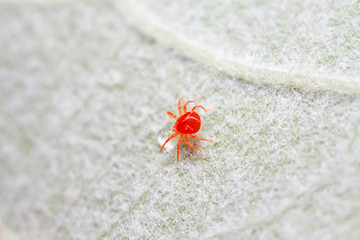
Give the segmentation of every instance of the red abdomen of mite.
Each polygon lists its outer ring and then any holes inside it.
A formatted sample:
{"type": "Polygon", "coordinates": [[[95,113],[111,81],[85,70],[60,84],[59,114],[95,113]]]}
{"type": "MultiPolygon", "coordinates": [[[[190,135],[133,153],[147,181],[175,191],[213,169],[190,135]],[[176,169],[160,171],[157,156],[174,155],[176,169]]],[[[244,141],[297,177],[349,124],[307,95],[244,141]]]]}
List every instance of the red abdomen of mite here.
{"type": "Polygon", "coordinates": [[[199,131],[201,126],[201,121],[200,117],[196,112],[192,111],[184,114],[176,120],[175,127],[177,131],[183,134],[193,134],[199,131]]]}

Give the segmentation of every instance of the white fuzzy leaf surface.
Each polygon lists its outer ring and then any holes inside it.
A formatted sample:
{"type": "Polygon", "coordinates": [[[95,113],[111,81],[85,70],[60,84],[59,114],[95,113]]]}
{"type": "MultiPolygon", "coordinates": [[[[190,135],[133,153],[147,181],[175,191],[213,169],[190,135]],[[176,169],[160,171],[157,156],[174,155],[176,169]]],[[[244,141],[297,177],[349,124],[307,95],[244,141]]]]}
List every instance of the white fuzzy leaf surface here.
{"type": "Polygon", "coordinates": [[[244,0],[240,1],[228,0],[202,1],[183,0],[179,1],[153,0],[146,1],[132,0],[116,0],[120,10],[131,24],[160,41],[175,48],[187,56],[233,76],[257,82],[281,85],[287,85],[316,90],[329,90],[344,93],[351,93],[360,94],[360,40],[359,36],[360,22],[360,1],[345,1],[341,2],[325,0],[317,1],[308,0],[290,1],[266,1],[262,0],[248,1],[244,0]]]}
{"type": "MultiPolygon", "coordinates": [[[[261,85],[248,79],[240,80],[232,74],[222,73],[203,62],[185,58],[182,52],[170,49],[154,36],[142,33],[127,23],[119,10],[120,2],[89,1],[85,2],[18,4],[0,4],[0,43],[2,47],[0,58],[0,216],[2,224],[22,239],[289,239],[360,239],[360,207],[360,99],[358,95],[342,95],[335,92],[321,92],[286,86],[261,85]],[[159,154],[159,139],[165,139],[174,121],[166,115],[166,111],[177,113],[176,102],[182,95],[188,100],[200,98],[199,103],[213,111],[208,113],[198,110],[202,118],[202,127],[197,136],[212,139],[215,143],[191,141],[203,150],[202,154],[182,144],[179,164],[176,163],[176,148],[171,148],[159,154]]],[[[307,47],[291,53],[285,50],[275,59],[265,57],[274,51],[268,48],[266,37],[260,35],[259,39],[265,52],[256,63],[278,66],[280,59],[290,59],[281,68],[289,70],[306,67],[310,76],[324,73],[324,69],[331,75],[355,82],[360,68],[348,59],[359,55],[358,45],[344,51],[332,37],[320,45],[339,51],[338,64],[308,62],[305,50],[317,47],[313,40],[309,40],[307,47]],[[301,64],[295,60],[306,58],[301,64]]],[[[195,29],[219,33],[216,40],[209,32],[209,41],[216,46],[216,53],[234,48],[232,58],[240,58],[244,52],[214,23],[214,8],[201,1],[187,10],[193,15],[208,16],[209,26],[203,26],[201,22],[179,21],[178,25],[187,31],[195,29]]],[[[167,19],[170,27],[177,15],[160,11],[161,3],[166,10],[174,6],[163,1],[147,1],[149,14],[155,9],[167,19]]],[[[236,16],[243,22],[251,22],[258,6],[254,4],[243,8],[253,9],[254,14],[236,16]]],[[[267,36],[279,26],[257,30],[267,36]]],[[[276,5],[268,4],[269,13],[279,11],[276,5]]],[[[351,44],[359,39],[344,32],[351,44]]],[[[332,8],[323,5],[324,14],[332,14],[332,8]]],[[[186,5],[179,4],[178,11],[187,12],[186,5]]],[[[305,10],[309,16],[317,15],[316,10],[305,10]]],[[[309,28],[304,36],[317,34],[309,28]]],[[[275,34],[272,42],[284,41],[275,34]]],[[[231,11],[220,15],[232,19],[231,11]]],[[[351,13],[341,12],[344,16],[353,19],[351,13]]],[[[249,28],[245,34],[253,34],[249,28]]]]}

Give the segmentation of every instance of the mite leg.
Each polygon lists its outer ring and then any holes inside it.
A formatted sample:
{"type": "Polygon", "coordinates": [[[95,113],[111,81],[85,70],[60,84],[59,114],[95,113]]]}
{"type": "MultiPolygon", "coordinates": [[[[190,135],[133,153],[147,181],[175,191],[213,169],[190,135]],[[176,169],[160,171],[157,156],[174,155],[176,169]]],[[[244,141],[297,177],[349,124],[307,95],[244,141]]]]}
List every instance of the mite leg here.
{"type": "Polygon", "coordinates": [[[181,134],[179,140],[178,139],[177,152],[177,164],[179,161],[179,156],[180,146],[183,136],[183,134],[181,134]]]}
{"type": "Polygon", "coordinates": [[[178,102],[178,106],[179,116],[181,116],[182,115],[181,102],[183,98],[184,97],[181,97],[178,102]]]}
{"type": "Polygon", "coordinates": [[[172,112],[168,111],[167,112],[168,115],[176,120],[177,120],[177,118],[172,112]]]}
{"type": "Polygon", "coordinates": [[[180,134],[178,133],[174,133],[176,134],[171,135],[165,142],[159,151],[160,153],[164,147],[170,140],[174,138],[178,135],[180,134]]]}
{"type": "Polygon", "coordinates": [[[190,136],[191,137],[197,140],[207,141],[212,142],[214,141],[206,139],[199,138],[193,135],[189,134],[190,136]]]}
{"type": "Polygon", "coordinates": [[[189,147],[194,148],[200,151],[201,153],[202,151],[200,148],[196,147],[191,144],[190,143],[188,139],[188,137],[186,134],[185,137],[186,143],[189,147]]]}
{"type": "Polygon", "coordinates": [[[199,105],[195,106],[194,106],[191,111],[193,111],[197,108],[201,108],[205,111],[208,112],[209,111],[213,111],[211,110],[206,110],[203,106],[199,105]]]}
{"type": "Polygon", "coordinates": [[[199,98],[195,99],[197,100],[191,101],[187,101],[184,106],[184,113],[188,112],[187,111],[187,109],[186,108],[188,104],[194,102],[198,101],[199,98]]]}

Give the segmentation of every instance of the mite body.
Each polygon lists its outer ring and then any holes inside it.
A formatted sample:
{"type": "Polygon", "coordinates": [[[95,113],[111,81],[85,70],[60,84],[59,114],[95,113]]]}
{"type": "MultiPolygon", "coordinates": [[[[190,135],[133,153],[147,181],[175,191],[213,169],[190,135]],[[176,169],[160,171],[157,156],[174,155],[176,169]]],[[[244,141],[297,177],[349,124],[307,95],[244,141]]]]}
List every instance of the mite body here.
{"type": "Polygon", "coordinates": [[[165,142],[159,151],[161,152],[165,145],[172,139],[180,135],[177,145],[177,162],[179,162],[179,157],[180,145],[184,137],[186,143],[189,147],[194,148],[202,152],[201,149],[191,145],[188,139],[189,136],[194,139],[212,142],[211,140],[199,138],[193,135],[195,133],[199,131],[201,127],[201,119],[198,113],[193,110],[200,108],[207,112],[212,110],[206,110],[203,106],[199,105],[193,107],[191,111],[188,112],[186,108],[189,103],[195,102],[199,99],[192,101],[187,101],[184,106],[184,113],[183,113],[181,105],[182,98],[180,98],[178,102],[179,118],[176,117],[173,113],[168,111],[167,114],[171,117],[175,119],[176,121],[173,127],[174,134],[169,137],[165,142]]]}

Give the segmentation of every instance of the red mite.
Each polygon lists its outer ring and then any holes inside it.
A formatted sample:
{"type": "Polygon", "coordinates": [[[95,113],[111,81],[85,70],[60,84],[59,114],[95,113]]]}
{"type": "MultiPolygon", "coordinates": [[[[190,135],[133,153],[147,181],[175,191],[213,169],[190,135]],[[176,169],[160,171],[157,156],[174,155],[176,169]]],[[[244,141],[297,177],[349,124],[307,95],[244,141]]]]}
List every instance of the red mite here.
{"type": "Polygon", "coordinates": [[[197,108],[201,108],[207,112],[212,110],[206,110],[203,106],[199,105],[193,107],[191,111],[187,112],[186,108],[189,103],[195,102],[199,99],[192,101],[187,101],[184,106],[184,114],[182,113],[181,102],[183,97],[179,99],[178,103],[179,119],[171,112],[167,111],[168,115],[176,120],[175,124],[173,127],[174,134],[169,137],[165,142],[159,151],[161,152],[165,145],[172,139],[179,135],[180,135],[177,145],[177,162],[179,162],[179,155],[180,145],[185,135],[185,140],[187,145],[198,150],[202,153],[201,149],[194,146],[189,143],[188,136],[189,136],[195,139],[200,140],[213,142],[213,141],[206,139],[199,138],[193,135],[192,135],[200,130],[201,126],[201,121],[200,117],[194,110],[197,108]]]}

